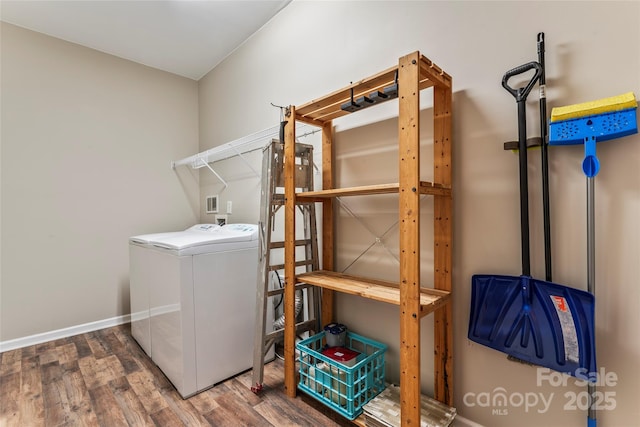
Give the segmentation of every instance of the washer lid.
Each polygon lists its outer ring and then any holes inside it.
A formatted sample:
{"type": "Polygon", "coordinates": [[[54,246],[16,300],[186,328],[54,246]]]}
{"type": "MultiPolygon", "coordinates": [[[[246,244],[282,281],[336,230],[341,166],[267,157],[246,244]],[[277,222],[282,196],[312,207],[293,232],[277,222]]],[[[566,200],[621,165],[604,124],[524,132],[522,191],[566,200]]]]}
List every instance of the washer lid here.
{"type": "Polygon", "coordinates": [[[186,233],[204,234],[212,233],[221,228],[221,226],[216,224],[197,224],[190,227],[183,231],[169,232],[157,233],[134,236],[130,237],[130,242],[138,244],[152,244],[155,242],[164,240],[183,235],[186,233]]]}
{"type": "Polygon", "coordinates": [[[221,228],[221,226],[217,224],[210,224],[207,223],[203,224],[197,224],[185,230],[187,232],[196,232],[209,233],[214,232],[219,229],[221,228]]]}
{"type": "Polygon", "coordinates": [[[258,236],[258,226],[254,224],[226,224],[220,229],[220,234],[226,236],[227,241],[246,241],[257,240],[258,236]]]}
{"type": "Polygon", "coordinates": [[[150,244],[153,240],[164,239],[184,233],[185,232],[166,232],[164,233],[159,233],[149,234],[143,235],[133,236],[129,238],[130,243],[143,244],[150,244]]]}
{"type": "Polygon", "coordinates": [[[251,224],[229,224],[207,233],[185,233],[160,239],[151,242],[155,247],[172,250],[181,250],[187,248],[212,244],[236,242],[243,242],[257,240],[258,236],[258,229],[257,225],[251,224]]]}

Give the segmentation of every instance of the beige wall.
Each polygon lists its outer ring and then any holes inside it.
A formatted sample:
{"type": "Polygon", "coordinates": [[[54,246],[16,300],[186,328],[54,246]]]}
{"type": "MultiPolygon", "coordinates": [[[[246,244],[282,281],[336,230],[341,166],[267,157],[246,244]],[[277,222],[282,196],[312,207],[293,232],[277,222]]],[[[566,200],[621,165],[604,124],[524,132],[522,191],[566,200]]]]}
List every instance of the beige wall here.
{"type": "MultiPolygon", "coordinates": [[[[461,415],[489,426],[584,426],[585,410],[571,409],[571,395],[581,398],[586,388],[570,380],[564,388],[537,383],[537,369],[508,361],[505,355],[467,340],[471,275],[475,273],[520,274],[518,164],[516,155],[503,151],[502,142],[517,139],[516,102],[500,85],[503,74],[510,68],[537,59],[536,34],[544,30],[547,42],[547,79],[549,108],[612,96],[632,90],[640,96],[640,2],[312,2],[296,1],[226,60],[200,81],[200,150],[205,149],[279,123],[278,111],[269,104],[301,104],[393,65],[398,57],[418,49],[454,77],[454,257],[455,405],[461,415]],[[480,405],[479,394],[498,395],[501,389],[516,402],[504,408],[480,405]],[[541,402],[527,409],[517,405],[519,396],[533,398],[552,400],[547,410],[541,402]],[[506,409],[506,414],[491,413],[493,409],[506,409]]],[[[640,173],[640,139],[638,135],[597,145],[602,168],[597,178],[596,211],[597,337],[599,366],[619,377],[616,384],[598,389],[614,400],[615,409],[599,412],[600,425],[633,426],[640,417],[637,397],[640,393],[640,309],[639,263],[640,257],[640,173]]],[[[585,180],[581,170],[582,146],[551,148],[550,172],[554,281],[586,290],[585,180]]],[[[393,148],[397,125],[394,105],[376,107],[336,123],[338,184],[351,185],[392,181],[397,171],[397,157],[393,148]]],[[[391,228],[382,243],[397,254],[396,200],[385,196],[378,199],[349,199],[345,201],[372,233],[341,210],[337,236],[338,269],[343,269],[378,237],[391,228]]],[[[389,381],[398,379],[398,308],[354,297],[338,297],[338,319],[356,331],[389,344],[387,356],[389,381]]],[[[532,151],[529,168],[533,275],[544,276],[539,161],[538,151],[532,151]]],[[[395,279],[399,265],[382,245],[377,245],[348,270],[352,273],[395,279]]],[[[422,320],[422,383],[425,394],[433,392],[432,318],[422,320]]],[[[423,284],[430,284],[431,231],[428,225],[423,231],[423,284]]],[[[539,135],[537,92],[527,102],[530,136],[539,135]]],[[[230,199],[246,198],[255,181],[236,176],[240,194],[230,187],[222,192],[230,199]]],[[[203,176],[202,195],[219,190],[214,179],[203,176]]],[[[432,144],[428,125],[422,129],[426,163],[432,144]]],[[[423,205],[423,219],[430,224],[431,204],[427,199],[423,205]]],[[[242,213],[244,219],[258,221],[258,210],[242,213]]],[[[428,121],[431,111],[427,102],[423,116],[428,121]]]]}
{"type": "Polygon", "coordinates": [[[2,232],[0,341],[6,341],[129,314],[128,239],[130,235],[187,228],[198,220],[198,176],[186,169],[172,171],[170,161],[198,152],[198,98],[196,82],[4,23],[1,27],[2,153],[2,232]]]}

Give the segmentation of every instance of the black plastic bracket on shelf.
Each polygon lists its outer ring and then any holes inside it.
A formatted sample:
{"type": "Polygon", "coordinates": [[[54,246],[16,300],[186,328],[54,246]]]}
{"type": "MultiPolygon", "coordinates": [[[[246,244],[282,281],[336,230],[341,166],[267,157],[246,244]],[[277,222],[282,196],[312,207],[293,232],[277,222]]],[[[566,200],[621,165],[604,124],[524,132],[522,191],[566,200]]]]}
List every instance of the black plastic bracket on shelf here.
{"type": "Polygon", "coordinates": [[[372,92],[367,96],[361,96],[354,100],[354,91],[352,87],[350,100],[340,105],[343,111],[352,112],[358,111],[373,105],[393,99],[398,98],[398,89],[397,74],[396,72],[395,82],[392,84],[383,88],[382,91],[378,90],[372,92]]]}

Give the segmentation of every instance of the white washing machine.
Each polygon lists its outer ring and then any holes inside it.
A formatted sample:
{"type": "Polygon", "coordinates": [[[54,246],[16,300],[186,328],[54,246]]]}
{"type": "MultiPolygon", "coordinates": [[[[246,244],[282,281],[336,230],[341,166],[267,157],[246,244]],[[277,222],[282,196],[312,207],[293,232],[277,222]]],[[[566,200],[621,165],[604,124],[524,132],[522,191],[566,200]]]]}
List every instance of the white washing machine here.
{"type": "Polygon", "coordinates": [[[147,287],[149,297],[149,310],[150,350],[145,350],[174,385],[182,397],[186,398],[215,384],[252,367],[256,285],[258,265],[257,239],[257,226],[250,224],[230,224],[212,231],[205,236],[192,233],[155,237],[144,245],[131,243],[132,295],[137,287],[147,287]],[[133,283],[136,277],[147,283],[133,283]]]}
{"type": "Polygon", "coordinates": [[[149,301],[149,284],[158,282],[158,273],[153,266],[152,252],[145,250],[151,246],[152,241],[190,234],[205,236],[210,236],[212,232],[221,228],[218,224],[197,224],[183,231],[158,233],[134,236],[130,238],[130,293],[131,327],[132,335],[147,354],[151,356],[150,306],[149,301]]]}

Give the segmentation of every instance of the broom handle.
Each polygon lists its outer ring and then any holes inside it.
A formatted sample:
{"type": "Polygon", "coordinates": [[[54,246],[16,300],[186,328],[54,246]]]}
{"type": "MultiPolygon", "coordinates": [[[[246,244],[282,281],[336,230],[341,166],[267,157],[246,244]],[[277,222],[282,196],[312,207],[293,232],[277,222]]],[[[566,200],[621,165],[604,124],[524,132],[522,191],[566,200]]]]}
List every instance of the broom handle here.
{"type": "Polygon", "coordinates": [[[545,54],[544,33],[540,32],[537,37],[538,57],[538,62],[540,65],[539,90],[540,94],[540,128],[542,145],[541,146],[542,184],[544,233],[545,253],[545,275],[546,281],[551,282],[552,278],[551,243],[550,218],[549,185],[548,158],[548,130],[546,100],[545,54]]]}

